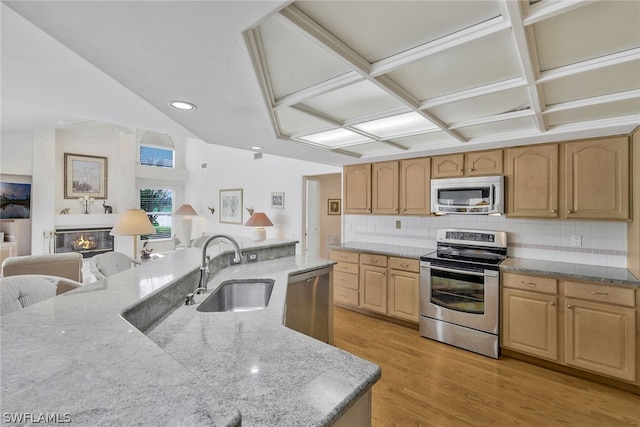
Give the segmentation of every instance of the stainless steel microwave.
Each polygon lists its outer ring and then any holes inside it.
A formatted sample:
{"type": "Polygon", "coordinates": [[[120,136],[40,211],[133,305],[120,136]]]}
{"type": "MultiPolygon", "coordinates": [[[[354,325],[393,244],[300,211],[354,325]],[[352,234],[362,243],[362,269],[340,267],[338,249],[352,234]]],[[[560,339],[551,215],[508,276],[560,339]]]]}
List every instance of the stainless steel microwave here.
{"type": "Polygon", "coordinates": [[[504,176],[487,176],[485,177],[453,178],[447,179],[431,179],[431,212],[435,214],[504,214],[504,176]]]}

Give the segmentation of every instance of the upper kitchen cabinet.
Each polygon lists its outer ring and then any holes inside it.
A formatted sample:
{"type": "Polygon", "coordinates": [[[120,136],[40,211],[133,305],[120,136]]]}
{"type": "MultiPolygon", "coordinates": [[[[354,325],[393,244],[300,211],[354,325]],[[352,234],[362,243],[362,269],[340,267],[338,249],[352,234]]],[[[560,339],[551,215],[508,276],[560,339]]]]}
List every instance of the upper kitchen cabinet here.
{"type": "Polygon", "coordinates": [[[343,173],[343,188],[344,214],[367,214],[371,213],[371,184],[372,168],[371,164],[360,164],[344,166],[343,173]]]}
{"type": "Polygon", "coordinates": [[[626,220],[630,219],[629,198],[630,177],[629,172],[629,138],[625,136],[601,139],[570,142],[564,144],[565,151],[566,207],[566,218],[571,219],[584,218],[593,219],[626,220]]]}
{"type": "Polygon", "coordinates": [[[559,144],[520,147],[507,149],[507,186],[508,190],[507,217],[518,217],[578,219],[629,220],[630,214],[629,137],[612,137],[570,142],[559,144]]]}
{"type": "Polygon", "coordinates": [[[506,171],[508,193],[507,200],[507,217],[525,217],[554,218],[558,217],[558,162],[559,150],[557,144],[548,145],[528,146],[506,149],[507,164],[506,171]]]}
{"type": "Polygon", "coordinates": [[[400,214],[405,215],[430,215],[430,173],[431,159],[427,157],[408,159],[400,161],[400,191],[399,202],[400,214]]]}
{"type": "Polygon", "coordinates": [[[372,213],[377,214],[387,214],[394,215],[399,213],[399,166],[398,161],[390,161],[386,162],[372,163],[372,213]]]}
{"type": "Polygon", "coordinates": [[[468,176],[503,175],[503,150],[492,150],[437,156],[433,157],[432,174],[432,178],[450,178],[468,176]]]}

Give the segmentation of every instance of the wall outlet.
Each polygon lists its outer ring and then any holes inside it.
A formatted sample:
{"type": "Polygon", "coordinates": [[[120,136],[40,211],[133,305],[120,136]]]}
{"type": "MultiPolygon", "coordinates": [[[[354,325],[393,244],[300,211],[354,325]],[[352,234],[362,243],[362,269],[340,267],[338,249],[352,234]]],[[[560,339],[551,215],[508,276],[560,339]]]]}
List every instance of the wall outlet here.
{"type": "Polygon", "coordinates": [[[401,229],[401,222],[400,220],[396,220],[395,223],[395,228],[397,229],[401,229]]]}
{"type": "Polygon", "coordinates": [[[582,236],[580,235],[572,235],[571,238],[571,246],[576,247],[582,247],[582,236]]]}
{"type": "Polygon", "coordinates": [[[249,262],[253,262],[257,261],[257,253],[247,253],[247,261],[249,262]]]}

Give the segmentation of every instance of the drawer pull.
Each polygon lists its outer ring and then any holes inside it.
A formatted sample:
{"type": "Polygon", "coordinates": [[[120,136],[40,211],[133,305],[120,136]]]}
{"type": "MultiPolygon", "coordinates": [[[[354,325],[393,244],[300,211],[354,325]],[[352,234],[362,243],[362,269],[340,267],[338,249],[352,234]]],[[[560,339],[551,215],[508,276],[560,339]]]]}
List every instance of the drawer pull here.
{"type": "Polygon", "coordinates": [[[401,263],[400,265],[402,266],[400,267],[407,268],[409,267],[409,264],[401,263]]]}
{"type": "Polygon", "coordinates": [[[537,283],[535,282],[529,282],[521,281],[521,284],[525,285],[525,286],[533,288],[537,287],[537,283]]]}
{"type": "Polygon", "coordinates": [[[567,305],[567,308],[572,309],[573,307],[573,305],[569,305],[571,304],[567,305]]]}
{"type": "Polygon", "coordinates": [[[551,306],[555,306],[556,305],[555,301],[551,301],[550,304],[551,306]]]}
{"type": "Polygon", "coordinates": [[[594,295],[603,296],[607,296],[610,295],[606,292],[601,292],[589,291],[589,294],[594,295]]]}
{"type": "Polygon", "coordinates": [[[370,262],[374,264],[378,263],[378,260],[376,259],[370,259],[370,262]]]}

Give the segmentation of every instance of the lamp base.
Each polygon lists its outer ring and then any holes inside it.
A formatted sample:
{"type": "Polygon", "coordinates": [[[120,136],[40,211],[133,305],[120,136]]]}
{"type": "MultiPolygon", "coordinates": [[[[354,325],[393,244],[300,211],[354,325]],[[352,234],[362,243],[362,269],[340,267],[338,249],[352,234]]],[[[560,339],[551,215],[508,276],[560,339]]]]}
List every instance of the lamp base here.
{"type": "Polygon", "coordinates": [[[252,235],[254,241],[262,241],[266,240],[266,232],[265,228],[259,227],[261,228],[255,228],[252,235]]]}

